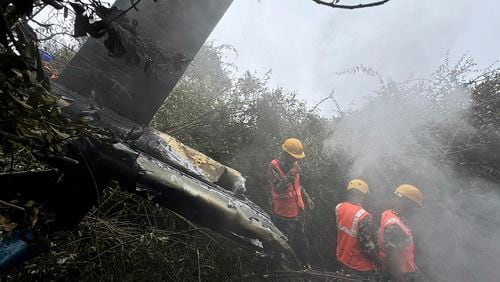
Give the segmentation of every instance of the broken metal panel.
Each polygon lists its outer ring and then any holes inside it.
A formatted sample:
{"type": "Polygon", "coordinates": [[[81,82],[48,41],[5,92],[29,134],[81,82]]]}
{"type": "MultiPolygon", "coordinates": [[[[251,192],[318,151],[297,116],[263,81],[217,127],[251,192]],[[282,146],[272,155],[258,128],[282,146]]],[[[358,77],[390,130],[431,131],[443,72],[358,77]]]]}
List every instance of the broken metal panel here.
{"type": "Polygon", "coordinates": [[[280,230],[276,228],[267,214],[244,201],[233,197],[225,191],[208,185],[190,176],[178,171],[159,161],[140,154],[136,161],[138,166],[142,170],[138,182],[146,185],[158,193],[154,200],[163,205],[179,213],[189,219],[207,226],[214,230],[237,239],[241,241],[243,239],[257,249],[269,248],[282,253],[289,258],[295,258],[293,251],[288,244],[286,238],[280,230]]]}
{"type": "Polygon", "coordinates": [[[168,134],[164,133],[158,131],[160,138],[165,141],[170,150],[180,157],[185,160],[189,160],[202,171],[210,182],[216,182],[220,177],[224,171],[226,167],[221,164],[210,158],[204,154],[189,147],[181,143],[176,139],[168,134]]]}
{"type": "Polygon", "coordinates": [[[88,99],[54,82],[52,92],[60,97],[64,97],[59,104],[64,107],[62,109],[65,114],[73,118],[84,118],[87,120],[93,119],[92,124],[102,128],[107,128],[120,137],[133,143],[135,148],[161,161],[169,164],[184,172],[208,182],[215,183],[229,190],[245,192],[245,180],[241,173],[220,163],[197,151],[183,144],[176,139],[166,134],[148,127],[143,127],[129,120],[124,118],[110,109],[98,109],[89,111],[87,107],[88,103],[88,99]]]}
{"type": "MultiPolygon", "coordinates": [[[[150,134],[149,138],[153,138],[156,143],[156,148],[162,151],[159,153],[172,160],[174,160],[184,167],[188,168],[203,176],[203,178],[212,183],[216,182],[225,171],[225,166],[208,157],[204,154],[189,147],[181,143],[173,137],[165,133],[155,130],[150,134]]],[[[143,135],[138,142],[140,142],[145,136],[143,135]]]]}
{"type": "MultiPolygon", "coordinates": [[[[100,192],[110,180],[118,180],[122,188],[139,193],[146,191],[149,198],[189,219],[237,240],[243,240],[260,250],[272,250],[282,253],[291,259],[295,258],[285,236],[275,227],[267,214],[250,201],[237,199],[232,194],[212,182],[221,181],[222,176],[233,182],[235,187],[244,187],[244,179],[238,172],[215,162],[204,155],[179,143],[168,136],[143,126],[148,123],[184,71],[161,73],[157,79],[146,74],[141,66],[126,66],[123,61],[109,57],[100,41],[90,39],[71,62],[58,81],[59,85],[54,85],[53,92],[66,98],[60,101],[64,114],[73,119],[87,120],[89,124],[114,132],[113,146],[96,138],[67,139],[68,156],[75,160],[73,166],[56,162],[49,164],[58,168],[65,168],[60,186],[66,192],[46,204],[58,207],[57,218],[69,214],[72,219],[78,219],[95,203],[100,192]],[[137,192],[137,183],[142,187],[137,192]],[[67,199],[78,199],[74,203],[67,199]]],[[[126,17],[137,19],[143,28],[141,35],[169,52],[179,52],[189,57],[193,57],[230,4],[232,0],[165,0],[161,1],[142,1],[137,6],[138,12],[131,10],[126,17]]],[[[129,7],[131,1],[119,0],[117,4],[123,9],[129,7]]]]}
{"type": "MultiPolygon", "coordinates": [[[[108,109],[98,109],[92,112],[93,125],[110,130],[124,141],[112,145],[112,150],[102,149],[97,152],[89,152],[89,156],[98,154],[88,161],[96,164],[95,171],[105,171],[106,175],[120,182],[121,187],[144,196],[177,213],[188,219],[208,227],[228,237],[263,251],[275,250],[284,254],[293,261],[295,257],[284,235],[274,226],[268,214],[249,200],[236,198],[233,193],[219,187],[223,184],[230,188],[239,187],[239,190],[244,190],[244,179],[238,171],[220,164],[193,149],[186,146],[169,136],[149,128],[143,128],[108,109]],[[218,172],[206,177],[203,169],[212,166],[218,172]],[[213,180],[217,178],[217,184],[208,180],[210,176],[213,180]],[[205,167],[196,165],[204,162],[205,167]]],[[[55,94],[66,97],[63,110],[66,115],[76,118],[85,113],[85,98],[56,84],[53,88],[55,94]]]]}
{"type": "MultiPolygon", "coordinates": [[[[237,172],[180,143],[172,137],[143,125],[148,123],[184,71],[160,74],[158,79],[148,76],[137,66],[127,66],[120,60],[108,57],[99,41],[90,39],[71,62],[53,88],[55,94],[66,97],[60,104],[65,114],[73,119],[85,120],[97,127],[108,129],[116,135],[118,140],[111,150],[98,149],[88,151],[85,157],[93,162],[95,171],[102,171],[107,176],[120,182],[120,186],[137,193],[144,194],[161,205],[178,213],[188,219],[208,227],[238,241],[244,241],[260,250],[272,250],[282,253],[289,258],[295,258],[285,236],[274,225],[267,214],[250,201],[236,198],[232,193],[221,188],[218,184],[239,191],[244,191],[244,178],[237,172]]],[[[131,12],[131,18],[137,18],[143,29],[144,35],[166,50],[181,53],[189,57],[193,57],[230,4],[232,0],[166,0],[160,2],[142,1],[138,6],[139,12],[131,12]]],[[[129,1],[119,0],[118,4],[121,8],[128,7],[129,1]]]]}
{"type": "MultiPolygon", "coordinates": [[[[126,65],[123,59],[110,57],[101,40],[89,39],[75,56],[57,81],[68,88],[86,97],[93,97],[94,102],[100,106],[112,109],[120,115],[142,125],[148,124],[160,106],[167,97],[187,67],[185,63],[178,71],[171,68],[160,69],[157,79],[154,75],[145,73],[145,65],[143,61],[138,65],[126,65]]],[[[150,41],[159,47],[165,55],[181,54],[188,58],[193,58],[233,0],[163,0],[161,1],[140,1],[136,9],[131,9],[125,16],[130,20],[137,20],[139,24],[139,36],[150,41]]],[[[130,7],[130,0],[119,0],[114,4],[123,10],[130,7]]]]}
{"type": "Polygon", "coordinates": [[[215,183],[220,186],[230,190],[234,192],[237,197],[241,196],[242,195],[246,192],[246,183],[245,185],[246,180],[239,171],[227,166],[225,166],[225,170],[224,172],[215,183]]]}
{"type": "Polygon", "coordinates": [[[214,160],[202,153],[183,144],[176,139],[162,132],[149,128],[144,128],[143,133],[140,137],[134,140],[134,144],[144,152],[149,155],[159,160],[175,167],[191,175],[210,183],[215,183],[231,191],[237,191],[241,192],[245,191],[245,179],[241,173],[214,160]]]}
{"type": "Polygon", "coordinates": [[[175,138],[165,133],[155,130],[148,130],[139,138],[134,142],[142,148],[151,148],[145,151],[156,158],[165,162],[189,171],[200,178],[223,187],[233,192],[242,193],[246,191],[245,184],[245,179],[239,171],[224,165],[218,162],[204,154],[180,142],[175,138]]]}

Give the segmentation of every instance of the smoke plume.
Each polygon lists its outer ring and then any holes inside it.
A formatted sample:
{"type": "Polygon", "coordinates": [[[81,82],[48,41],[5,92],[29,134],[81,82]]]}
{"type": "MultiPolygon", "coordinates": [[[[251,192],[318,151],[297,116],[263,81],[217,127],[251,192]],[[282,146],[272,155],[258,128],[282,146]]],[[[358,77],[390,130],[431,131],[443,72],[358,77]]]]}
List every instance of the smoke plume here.
{"type": "Polygon", "coordinates": [[[383,82],[381,89],[360,109],[343,115],[333,124],[335,131],[333,137],[325,143],[325,149],[346,152],[354,159],[348,177],[365,179],[371,187],[371,199],[367,206],[378,224],[380,212],[389,207],[394,189],[399,185],[405,183],[416,185],[424,193],[424,206],[409,220],[414,232],[417,264],[429,281],[499,281],[500,245],[497,240],[500,236],[500,207],[499,184],[475,175],[473,166],[469,171],[458,163],[457,155],[471,147],[465,140],[477,131],[469,122],[468,115],[471,104],[470,90],[460,86],[462,72],[446,67],[440,67],[430,80],[415,80],[398,83],[393,81],[383,82]]]}

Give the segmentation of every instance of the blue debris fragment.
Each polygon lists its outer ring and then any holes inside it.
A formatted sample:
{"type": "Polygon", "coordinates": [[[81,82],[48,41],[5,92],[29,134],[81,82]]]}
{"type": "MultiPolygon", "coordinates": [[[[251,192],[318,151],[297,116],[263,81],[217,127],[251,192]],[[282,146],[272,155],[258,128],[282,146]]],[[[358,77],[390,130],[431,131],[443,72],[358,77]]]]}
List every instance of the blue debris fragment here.
{"type": "Polygon", "coordinates": [[[11,267],[15,266],[24,262],[32,258],[45,251],[48,247],[44,244],[33,244],[34,238],[32,230],[28,229],[23,229],[12,232],[11,236],[5,237],[0,241],[0,273],[11,267]]]}

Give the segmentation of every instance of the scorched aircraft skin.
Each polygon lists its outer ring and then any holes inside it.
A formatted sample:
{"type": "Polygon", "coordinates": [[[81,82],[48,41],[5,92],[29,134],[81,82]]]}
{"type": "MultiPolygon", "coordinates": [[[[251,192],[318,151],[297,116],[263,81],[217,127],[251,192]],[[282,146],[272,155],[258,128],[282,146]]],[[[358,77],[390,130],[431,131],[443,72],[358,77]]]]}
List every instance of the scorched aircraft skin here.
{"type": "MultiPolygon", "coordinates": [[[[122,58],[114,58],[103,45],[103,39],[89,39],[78,52],[57,80],[52,84],[51,91],[61,97],[59,105],[63,114],[72,119],[82,119],[97,129],[108,132],[113,137],[111,142],[100,142],[98,138],[83,138],[69,142],[67,157],[46,160],[55,169],[36,173],[13,174],[1,177],[6,186],[17,187],[15,191],[0,191],[3,200],[11,198],[17,193],[41,203],[55,215],[55,229],[66,229],[77,224],[97,201],[100,193],[112,179],[119,182],[121,188],[144,196],[192,221],[208,227],[226,236],[262,251],[280,253],[295,263],[295,257],[284,236],[271,221],[269,215],[243,196],[245,188],[244,179],[238,171],[223,165],[197,151],[182,144],[172,137],[149,127],[149,123],[221,17],[233,0],[164,0],[160,1],[143,1],[125,14],[126,20],[139,25],[141,38],[148,40],[166,53],[181,59],[179,65],[153,73],[145,71],[144,62],[131,64],[122,58]],[[37,179],[37,189],[33,188],[31,180],[37,179]]],[[[118,0],[114,5],[124,11],[130,6],[130,0],[118,0]]]]}

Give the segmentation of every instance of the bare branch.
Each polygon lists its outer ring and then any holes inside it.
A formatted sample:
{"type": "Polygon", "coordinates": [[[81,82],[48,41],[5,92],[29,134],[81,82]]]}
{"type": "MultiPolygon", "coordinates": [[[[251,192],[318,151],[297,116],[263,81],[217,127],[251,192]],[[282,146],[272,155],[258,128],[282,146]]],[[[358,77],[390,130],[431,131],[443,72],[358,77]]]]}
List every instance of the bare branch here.
{"type": "Polygon", "coordinates": [[[132,9],[136,9],[134,10],[138,11],[137,6],[142,0],[136,0],[135,2],[131,1],[131,6],[125,10],[124,10],[117,15],[108,21],[111,22],[112,22],[116,20],[128,12],[132,9]]]}
{"type": "Polygon", "coordinates": [[[73,37],[73,35],[69,33],[65,32],[56,32],[51,34],[46,37],[37,39],[37,40],[41,42],[41,41],[45,41],[53,39],[55,36],[60,35],[64,35],[73,37]]]}
{"type": "Polygon", "coordinates": [[[321,98],[309,111],[312,112],[316,111],[319,107],[320,106],[325,102],[330,99],[335,100],[334,96],[335,92],[334,88],[330,93],[330,94],[326,96],[321,98]]]}
{"type": "Polygon", "coordinates": [[[352,9],[350,10],[356,9],[372,7],[379,6],[384,4],[390,1],[391,0],[384,0],[363,4],[362,3],[355,5],[348,5],[336,4],[339,2],[334,0],[331,2],[327,2],[320,0],[311,0],[313,1],[320,5],[323,5],[328,6],[333,8],[346,9],[352,9]]]}
{"type": "Polygon", "coordinates": [[[25,209],[24,208],[13,204],[2,200],[0,200],[0,204],[1,204],[8,207],[23,211],[25,211],[25,209]]]}
{"type": "Polygon", "coordinates": [[[33,18],[30,18],[29,20],[40,26],[45,28],[49,28],[53,26],[53,24],[45,24],[41,23],[33,18]]]}

